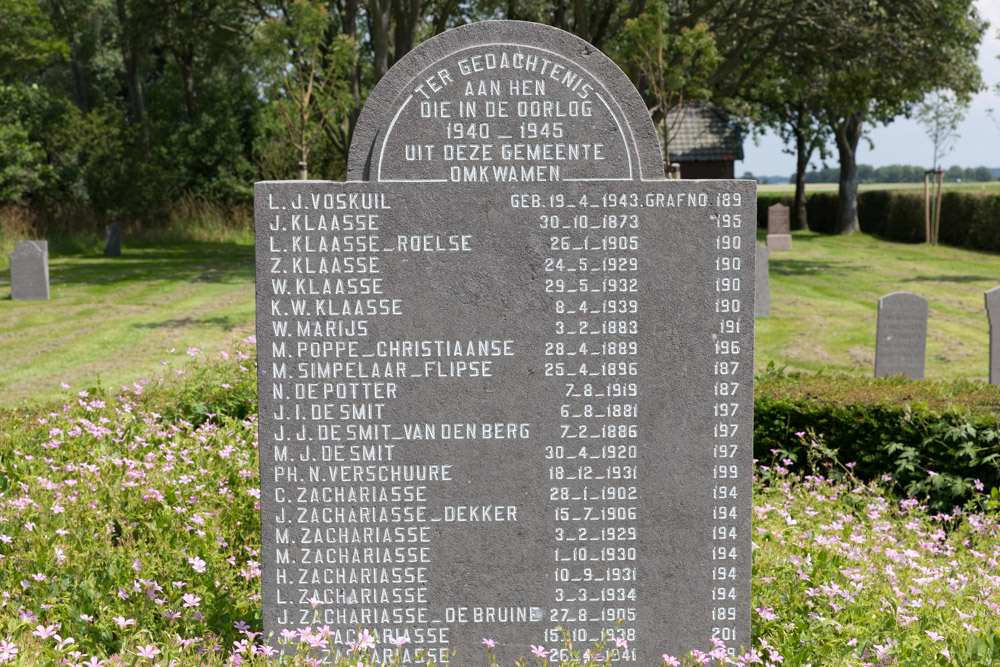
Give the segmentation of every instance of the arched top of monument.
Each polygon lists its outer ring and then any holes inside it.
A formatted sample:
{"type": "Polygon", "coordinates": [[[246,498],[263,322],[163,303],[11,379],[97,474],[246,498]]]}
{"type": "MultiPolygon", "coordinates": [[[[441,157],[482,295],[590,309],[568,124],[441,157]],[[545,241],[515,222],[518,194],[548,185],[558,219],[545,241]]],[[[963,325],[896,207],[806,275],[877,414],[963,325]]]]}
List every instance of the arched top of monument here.
{"type": "Polygon", "coordinates": [[[928,303],[925,298],[913,293],[905,291],[897,291],[882,296],[879,300],[879,304],[905,304],[908,306],[922,306],[926,308],[928,303]]]}
{"type": "Polygon", "coordinates": [[[633,84],[614,62],[590,44],[567,32],[540,24],[517,21],[488,21],[455,28],[424,42],[397,62],[373,89],[359,117],[349,153],[347,172],[348,181],[433,182],[481,180],[544,180],[593,181],[662,180],[664,176],[662,156],[648,110],[633,84]]]}

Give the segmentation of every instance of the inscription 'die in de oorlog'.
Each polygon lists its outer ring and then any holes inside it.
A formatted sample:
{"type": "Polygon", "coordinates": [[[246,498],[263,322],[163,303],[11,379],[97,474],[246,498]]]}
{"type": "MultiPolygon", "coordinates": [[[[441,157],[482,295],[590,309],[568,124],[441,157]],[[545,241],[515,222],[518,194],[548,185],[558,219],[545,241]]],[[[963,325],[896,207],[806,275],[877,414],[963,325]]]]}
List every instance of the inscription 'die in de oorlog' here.
{"type": "Polygon", "coordinates": [[[391,658],[390,638],[405,637],[403,661],[413,663],[417,651],[440,662],[478,660],[483,636],[496,639],[498,660],[506,664],[544,644],[558,660],[564,630],[581,651],[604,636],[628,640],[610,653],[617,662],[659,663],[662,652],[683,653],[721,639],[734,651],[749,645],[755,189],[746,181],[666,181],[654,130],[640,96],[611,61],[577,38],[552,28],[517,22],[490,22],[448,31],[412,51],[385,76],[366,102],[352,142],[347,182],[293,181],[256,184],[258,345],[262,524],[262,587],[265,630],[276,642],[282,630],[329,625],[335,642],[355,641],[359,627],[381,637],[377,659],[391,658]]]}

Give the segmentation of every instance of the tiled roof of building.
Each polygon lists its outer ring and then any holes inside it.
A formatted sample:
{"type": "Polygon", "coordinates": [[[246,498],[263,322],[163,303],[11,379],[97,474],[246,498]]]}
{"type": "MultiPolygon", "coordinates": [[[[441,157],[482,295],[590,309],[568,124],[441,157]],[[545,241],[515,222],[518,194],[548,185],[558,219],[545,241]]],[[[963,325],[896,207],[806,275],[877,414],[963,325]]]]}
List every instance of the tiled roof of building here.
{"type": "MultiPolygon", "coordinates": [[[[699,101],[685,104],[680,110],[680,125],[670,144],[670,161],[678,162],[733,160],[744,160],[741,131],[737,125],[731,122],[726,114],[709,103],[699,101]]],[[[675,108],[668,113],[668,126],[672,127],[677,111],[675,108]]],[[[662,142],[662,133],[658,133],[662,142]]]]}

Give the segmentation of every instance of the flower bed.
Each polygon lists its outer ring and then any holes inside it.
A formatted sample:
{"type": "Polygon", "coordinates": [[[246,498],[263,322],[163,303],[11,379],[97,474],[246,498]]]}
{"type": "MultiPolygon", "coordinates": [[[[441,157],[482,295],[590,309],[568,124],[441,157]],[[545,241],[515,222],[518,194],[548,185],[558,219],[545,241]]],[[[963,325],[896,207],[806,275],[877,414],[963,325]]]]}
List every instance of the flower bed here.
{"type": "MultiPolygon", "coordinates": [[[[32,665],[194,665],[265,664],[274,652],[261,638],[259,489],[252,338],[217,361],[202,363],[181,376],[166,363],[162,374],[121,388],[114,398],[98,388],[72,388],[66,404],[45,411],[0,413],[0,663],[32,665]]],[[[862,482],[826,448],[805,436],[803,469],[827,471],[822,475],[799,475],[789,460],[758,466],[755,482],[753,650],[731,660],[721,646],[704,646],[686,656],[662,656],[666,665],[691,664],[984,664],[1000,659],[1000,549],[997,492],[980,492],[963,507],[944,512],[930,512],[919,499],[894,497],[890,479],[862,482]]],[[[406,638],[376,638],[363,631],[354,645],[334,645],[329,628],[314,627],[283,634],[292,664],[317,664],[320,655],[340,652],[339,665],[370,666],[403,654],[406,638]]],[[[591,665],[607,665],[621,641],[581,647],[536,646],[524,662],[534,664],[591,665]]],[[[482,654],[455,658],[460,664],[496,665],[488,637],[482,654]]]]}

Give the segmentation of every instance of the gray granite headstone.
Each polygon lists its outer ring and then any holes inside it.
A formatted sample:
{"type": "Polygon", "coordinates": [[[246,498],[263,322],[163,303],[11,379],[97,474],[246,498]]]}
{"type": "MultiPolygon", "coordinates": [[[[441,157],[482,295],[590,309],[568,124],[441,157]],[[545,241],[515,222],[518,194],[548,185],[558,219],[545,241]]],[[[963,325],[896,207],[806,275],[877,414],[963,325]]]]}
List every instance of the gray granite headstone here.
{"type": "Polygon", "coordinates": [[[756,246],[755,275],[755,317],[770,317],[769,265],[769,256],[770,250],[758,242],[756,246]]]}
{"type": "Polygon", "coordinates": [[[50,298],[50,287],[48,261],[47,240],[17,242],[14,251],[9,256],[11,279],[11,300],[46,300],[50,298]]]}
{"type": "Polygon", "coordinates": [[[122,234],[120,226],[116,224],[111,224],[106,226],[106,242],[104,250],[104,256],[115,257],[121,256],[121,240],[122,234]]]}
{"type": "Polygon", "coordinates": [[[990,329],[989,380],[991,384],[1000,385],[1000,286],[999,286],[985,292],[985,305],[987,312],[990,329]]]}
{"type": "Polygon", "coordinates": [[[647,108],[627,77],[600,51],[568,33],[536,24],[500,21],[468,25],[439,35],[403,57],[371,92],[353,138],[346,181],[259,182],[255,188],[262,537],[262,588],[265,635],[303,626],[329,625],[338,640],[352,640],[359,626],[383,638],[407,636],[405,662],[418,650],[441,662],[452,648],[463,665],[483,658],[482,637],[497,639],[499,663],[510,664],[533,644],[558,649],[564,627],[581,649],[607,631],[627,640],[613,660],[659,665],[661,653],[705,649],[718,637],[735,650],[750,644],[750,605],[755,186],[751,181],[667,181],[647,108]]]}
{"type": "Polygon", "coordinates": [[[789,207],[780,203],[776,203],[768,208],[768,230],[766,241],[768,249],[772,251],[777,250],[791,250],[790,219],[789,207]]]}
{"type": "Polygon", "coordinates": [[[910,379],[924,379],[928,305],[926,299],[908,292],[894,292],[880,298],[878,304],[877,337],[875,363],[875,377],[901,374],[910,379]]]}

